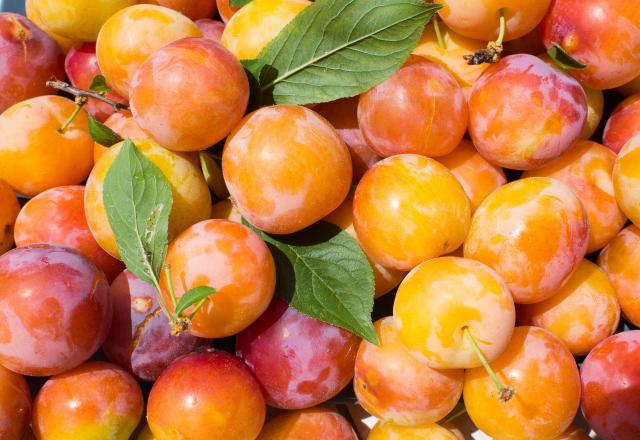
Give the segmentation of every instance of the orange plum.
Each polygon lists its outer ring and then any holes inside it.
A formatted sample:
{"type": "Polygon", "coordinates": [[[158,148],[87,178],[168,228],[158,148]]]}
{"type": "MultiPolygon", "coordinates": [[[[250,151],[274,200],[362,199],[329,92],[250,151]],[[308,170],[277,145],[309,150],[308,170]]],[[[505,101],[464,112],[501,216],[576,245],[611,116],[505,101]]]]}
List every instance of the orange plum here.
{"type": "Polygon", "coordinates": [[[640,132],[628,141],[618,154],[613,169],[613,183],[616,199],[620,207],[625,214],[635,225],[640,226],[640,132]]]}
{"type": "MultiPolygon", "coordinates": [[[[139,126],[131,114],[126,111],[120,111],[113,114],[107,118],[104,124],[118,134],[121,138],[142,139],[149,137],[139,126]]],[[[94,158],[94,163],[98,163],[99,158],[109,149],[94,141],[94,148],[93,152],[94,158]]]]}
{"type": "Polygon", "coordinates": [[[614,109],[605,126],[603,136],[603,143],[617,154],[622,148],[635,134],[640,133],[640,93],[629,96],[614,109]]]}
{"type": "Polygon", "coordinates": [[[196,0],[198,1],[190,0],[147,0],[143,2],[160,5],[177,11],[191,19],[194,20],[213,17],[217,9],[216,0],[196,0]]]}
{"type": "Polygon", "coordinates": [[[35,25],[51,37],[57,44],[64,54],[68,53],[71,48],[81,42],[76,40],[64,37],[48,29],[43,23],[39,13],[34,4],[35,0],[25,0],[25,9],[27,18],[32,21],[35,25]]]}
{"type": "Polygon", "coordinates": [[[226,25],[231,18],[240,8],[235,8],[230,6],[230,0],[216,0],[218,13],[226,25]]]}
{"type": "Polygon", "coordinates": [[[502,187],[485,199],[473,216],[469,234],[464,245],[464,256],[483,262],[498,272],[507,283],[516,303],[522,304],[540,302],[552,296],[569,278],[586,253],[589,235],[588,218],[578,197],[562,182],[548,177],[531,177],[512,182],[502,187]]]}
{"type": "Polygon", "coordinates": [[[380,421],[374,427],[368,435],[367,440],[452,440],[458,440],[458,437],[448,430],[434,423],[421,426],[402,426],[387,422],[380,421]]]}
{"type": "Polygon", "coordinates": [[[357,440],[358,438],[350,424],[340,413],[325,408],[317,407],[307,409],[284,412],[270,420],[263,428],[256,440],[357,440]]]}
{"type": "Polygon", "coordinates": [[[212,209],[212,213],[211,217],[214,219],[223,219],[233,221],[238,223],[242,223],[242,216],[236,207],[235,207],[230,199],[225,199],[220,201],[213,204],[212,209]]]}
{"type": "Polygon", "coordinates": [[[14,243],[14,225],[17,217],[20,211],[20,205],[15,193],[11,187],[4,181],[0,179],[0,255],[11,249],[14,243]]]}
{"type": "Polygon", "coordinates": [[[361,245],[370,258],[386,267],[407,271],[424,261],[453,251],[463,243],[469,229],[471,205],[460,183],[443,165],[432,159],[415,154],[404,154],[387,158],[374,165],[362,178],[355,191],[353,205],[354,226],[361,245]]]}
{"type": "Polygon", "coordinates": [[[4,440],[22,440],[24,435],[27,431],[31,415],[32,401],[31,394],[27,382],[23,376],[8,369],[0,365],[0,437],[4,440]]]}

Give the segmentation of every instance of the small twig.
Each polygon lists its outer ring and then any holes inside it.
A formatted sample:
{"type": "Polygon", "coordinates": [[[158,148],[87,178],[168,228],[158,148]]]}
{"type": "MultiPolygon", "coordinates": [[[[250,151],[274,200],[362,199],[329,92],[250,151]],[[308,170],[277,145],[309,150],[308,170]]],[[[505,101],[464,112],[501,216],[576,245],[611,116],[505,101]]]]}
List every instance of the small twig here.
{"type": "Polygon", "coordinates": [[[474,53],[467,55],[462,55],[469,65],[477,65],[485,63],[495,63],[499,61],[501,53],[503,52],[503,42],[505,31],[506,23],[504,15],[504,11],[502,8],[498,11],[500,15],[499,20],[499,34],[497,39],[488,43],[486,48],[481,49],[474,53]]]}
{"type": "Polygon", "coordinates": [[[129,110],[129,106],[125,104],[120,103],[110,99],[100,93],[96,92],[88,91],[74,87],[64,81],[47,81],[46,84],[48,86],[71,94],[77,97],[81,97],[92,98],[99,100],[108,104],[112,106],[116,111],[123,110],[129,110]]]}

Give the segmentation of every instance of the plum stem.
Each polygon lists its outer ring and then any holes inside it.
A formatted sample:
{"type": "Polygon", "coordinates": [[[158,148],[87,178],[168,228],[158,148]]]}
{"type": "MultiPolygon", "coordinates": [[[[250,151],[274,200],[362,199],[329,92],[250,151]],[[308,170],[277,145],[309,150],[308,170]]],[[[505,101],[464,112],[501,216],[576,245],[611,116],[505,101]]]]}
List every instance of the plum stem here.
{"type": "Polygon", "coordinates": [[[129,110],[129,106],[115,101],[108,98],[99,92],[95,92],[89,91],[74,87],[67,83],[62,81],[54,80],[56,81],[47,81],[46,84],[49,87],[62,91],[69,93],[77,97],[92,98],[99,100],[106,103],[111,106],[117,111],[122,110],[129,110]]]}
{"type": "Polygon", "coordinates": [[[433,21],[434,30],[438,45],[441,49],[446,50],[447,48],[446,42],[444,40],[442,36],[438,22],[438,20],[437,16],[438,15],[434,16],[433,21]]]}
{"type": "Polygon", "coordinates": [[[88,98],[78,96],[75,100],[76,105],[73,112],[65,122],[58,130],[58,132],[64,134],[69,125],[70,125],[79,113],[84,105],[86,104],[88,98]]]}
{"type": "Polygon", "coordinates": [[[504,8],[499,8],[499,31],[498,38],[494,41],[488,42],[486,48],[481,49],[472,54],[462,55],[469,65],[477,65],[485,63],[495,63],[500,60],[500,56],[503,51],[503,41],[505,33],[506,23],[504,12],[504,8]]]}
{"type": "Polygon", "coordinates": [[[464,335],[485,369],[494,382],[498,390],[498,398],[503,402],[508,402],[516,392],[512,388],[504,385],[497,376],[491,367],[489,363],[477,344],[468,327],[466,325],[463,329],[464,335]]]}

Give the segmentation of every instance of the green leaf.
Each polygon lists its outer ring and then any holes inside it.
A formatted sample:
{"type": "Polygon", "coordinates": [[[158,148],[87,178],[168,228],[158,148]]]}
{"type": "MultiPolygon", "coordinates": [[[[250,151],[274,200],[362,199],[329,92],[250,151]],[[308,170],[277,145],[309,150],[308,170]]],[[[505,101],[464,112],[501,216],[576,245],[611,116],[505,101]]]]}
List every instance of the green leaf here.
{"type": "Polygon", "coordinates": [[[96,120],[90,115],[88,115],[88,128],[90,135],[95,142],[106,147],[110,147],[115,144],[123,141],[123,138],[121,137],[115,132],[110,128],[96,120]]]}
{"type": "Polygon", "coordinates": [[[288,300],[289,304],[302,313],[325,322],[348,330],[377,345],[377,336],[371,320],[374,295],[374,279],[372,270],[365,255],[356,240],[333,224],[321,221],[298,233],[285,236],[273,236],[260,231],[243,219],[244,224],[256,231],[269,246],[276,262],[277,274],[277,291],[288,300]]]}
{"type": "Polygon", "coordinates": [[[176,306],[175,311],[176,316],[180,316],[187,308],[204,300],[216,292],[216,289],[208,286],[198,286],[190,289],[181,296],[176,306]]]}
{"type": "Polygon", "coordinates": [[[258,56],[267,66],[260,69],[260,63],[252,66],[245,65],[260,85],[261,103],[294,104],[320,103],[360,94],[388,78],[401,67],[417,44],[426,24],[441,5],[428,3],[423,0],[317,0],[294,18],[261,52],[258,56]]]}
{"type": "Polygon", "coordinates": [[[229,5],[233,8],[239,8],[246,5],[252,1],[253,0],[230,0],[229,5]]]}
{"type": "Polygon", "coordinates": [[[108,86],[107,86],[105,77],[102,75],[96,75],[93,79],[89,87],[90,91],[103,92],[108,92],[112,89],[108,86]]]}
{"type": "Polygon", "coordinates": [[[229,193],[223,178],[223,176],[220,164],[212,153],[205,151],[200,151],[199,155],[201,168],[202,169],[205,180],[212,191],[220,200],[225,199],[229,197],[229,193]]]}
{"type": "Polygon", "coordinates": [[[114,233],[118,250],[127,268],[142,280],[157,286],[168,245],[168,223],[173,201],[170,185],[158,167],[140,153],[132,141],[127,138],[106,174],[103,187],[103,200],[109,223],[114,233]]]}
{"type": "Polygon", "coordinates": [[[575,59],[558,44],[554,42],[552,46],[548,49],[547,53],[555,62],[558,65],[562,68],[568,70],[580,70],[584,69],[588,66],[584,64],[575,59]]]}

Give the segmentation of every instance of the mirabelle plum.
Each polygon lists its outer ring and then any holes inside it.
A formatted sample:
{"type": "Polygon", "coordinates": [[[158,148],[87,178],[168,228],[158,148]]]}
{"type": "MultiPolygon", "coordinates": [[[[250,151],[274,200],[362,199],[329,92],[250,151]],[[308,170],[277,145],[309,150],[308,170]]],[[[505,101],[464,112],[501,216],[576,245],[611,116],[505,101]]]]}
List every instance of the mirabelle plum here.
{"type": "Polygon", "coordinates": [[[117,11],[135,4],[137,0],[32,0],[44,25],[52,31],[64,37],[80,41],[95,41],[102,26],[117,11]]]}
{"type": "Polygon", "coordinates": [[[640,326],[640,266],[638,262],[640,258],[640,228],[631,225],[621,231],[601,252],[598,259],[598,264],[607,274],[611,281],[624,316],[629,321],[636,326],[640,326]]]}
{"type": "Polygon", "coordinates": [[[11,370],[24,374],[44,376],[60,373],[76,366],[88,359],[100,346],[108,333],[112,314],[111,303],[108,296],[108,284],[102,272],[85,256],[69,248],[44,244],[37,244],[11,250],[0,257],[0,363],[11,370]]]}
{"type": "Polygon", "coordinates": [[[2,64],[0,64],[0,113],[18,102],[34,97],[47,94],[51,90],[45,85],[46,81],[55,78],[64,80],[63,55],[55,41],[28,19],[18,14],[2,12],[0,16],[0,53],[2,53],[2,64]]]}
{"type": "Polygon", "coordinates": [[[122,96],[128,98],[131,78],[143,62],[156,50],[169,43],[185,37],[201,37],[202,35],[196,24],[185,16],[171,9],[155,5],[139,4],[121,10],[113,15],[102,27],[98,36],[96,49],[99,66],[111,87],[122,96]]]}
{"type": "Polygon", "coordinates": [[[307,316],[290,307],[285,301],[276,296],[263,315],[249,327],[239,334],[236,339],[236,351],[253,372],[262,386],[268,404],[273,407],[287,409],[299,409],[311,407],[322,403],[335,396],[349,383],[353,376],[356,353],[360,339],[350,332],[307,316]]]}
{"type": "Polygon", "coordinates": [[[317,105],[312,109],[327,119],[336,130],[343,140],[349,149],[353,170],[353,179],[356,183],[368,169],[381,159],[374,150],[371,149],[364,138],[359,126],[357,117],[358,97],[346,98],[330,102],[317,105]]]}
{"type": "Polygon", "coordinates": [[[516,391],[514,397],[506,403],[495,398],[495,384],[483,367],[466,371],[463,394],[465,406],[470,417],[477,427],[493,438],[508,440],[533,440],[552,439],[564,432],[574,419],[580,402],[580,377],[575,360],[561,340],[546,330],[536,327],[515,327],[512,338],[503,354],[491,363],[491,367],[499,378],[516,391]]]}
{"type": "Polygon", "coordinates": [[[196,20],[200,19],[213,17],[217,9],[216,4],[216,0],[196,0],[198,1],[190,0],[145,0],[144,3],[154,4],[166,7],[177,11],[186,16],[192,20],[196,20]]]}
{"type": "Polygon", "coordinates": [[[217,42],[220,42],[225,26],[223,22],[207,18],[203,18],[195,21],[195,22],[198,27],[203,35],[204,38],[208,38],[213,40],[217,42]]]}
{"type": "Polygon", "coordinates": [[[20,210],[20,206],[18,200],[14,191],[7,183],[0,179],[0,255],[11,249],[14,243],[14,225],[20,210]]]}
{"type": "Polygon", "coordinates": [[[225,199],[213,204],[212,209],[212,218],[217,219],[223,219],[233,221],[238,223],[242,223],[242,217],[239,211],[233,204],[230,199],[225,199]]]}
{"type": "Polygon", "coordinates": [[[472,213],[476,210],[480,204],[487,196],[506,183],[506,178],[503,170],[499,167],[490,163],[481,156],[470,141],[463,139],[457,147],[448,155],[437,158],[437,160],[448,168],[454,176],[458,179],[471,203],[472,213]]]}
{"type": "Polygon", "coordinates": [[[183,356],[171,364],[154,384],[149,397],[147,409],[147,420],[156,440],[174,440],[179,439],[202,440],[220,439],[251,440],[257,437],[264,423],[266,408],[260,385],[240,359],[225,352],[212,350],[183,356]]]}
{"type": "Polygon", "coordinates": [[[86,178],[91,170],[93,142],[88,132],[87,123],[87,113],[82,109],[62,134],[59,130],[75,109],[74,101],[59,96],[41,96],[15,104],[0,115],[0,177],[12,186],[15,191],[27,196],[33,196],[45,190],[56,186],[78,184],[86,178]]]}
{"type": "Polygon", "coordinates": [[[61,36],[47,28],[43,23],[39,13],[34,4],[34,0],[25,0],[25,9],[27,18],[32,21],[35,25],[51,37],[58,45],[62,52],[66,54],[74,46],[80,43],[79,41],[61,36]]]}
{"type": "Polygon", "coordinates": [[[638,398],[640,389],[640,376],[637,366],[640,361],[640,331],[636,330],[613,335],[602,342],[590,352],[581,367],[582,394],[581,409],[588,423],[602,440],[634,440],[640,438],[640,422],[638,415],[640,408],[640,402],[638,398]]]}
{"type": "Polygon", "coordinates": [[[88,227],[85,215],[84,202],[85,187],[81,186],[63,186],[50,189],[41,193],[27,202],[19,213],[15,225],[15,237],[16,245],[20,247],[38,243],[59,244],[76,250],[91,259],[105,274],[110,282],[125,268],[122,263],[105,252],[97,243],[88,227]]]}
{"type": "Polygon", "coordinates": [[[217,7],[218,13],[226,25],[231,18],[240,8],[235,8],[230,6],[230,0],[216,0],[217,7]]]}
{"type": "Polygon", "coordinates": [[[544,301],[533,304],[519,306],[517,315],[519,324],[524,325],[533,325],[544,328],[552,332],[562,340],[573,355],[580,356],[586,354],[600,342],[614,333],[618,325],[620,314],[620,309],[613,286],[609,280],[606,273],[596,265],[587,260],[582,260],[574,273],[567,283],[563,286],[551,297],[544,301]]]}
{"type": "Polygon", "coordinates": [[[472,368],[480,366],[481,362],[465,334],[467,330],[475,339],[485,357],[490,361],[498,357],[505,349],[511,336],[515,322],[515,307],[507,286],[498,274],[480,262],[464,258],[452,257],[442,257],[428,260],[418,266],[407,275],[400,285],[395,298],[393,315],[397,320],[400,339],[412,355],[433,368],[472,368]]]}
{"type": "Polygon", "coordinates": [[[254,0],[235,12],[228,21],[222,36],[221,43],[239,59],[249,59],[256,58],[261,51],[277,34],[307,6],[312,3],[307,0],[254,0]]]}
{"type": "Polygon", "coordinates": [[[614,109],[605,126],[603,136],[603,143],[617,154],[622,148],[635,134],[640,133],[640,93],[629,96],[614,109]]]}
{"type": "Polygon", "coordinates": [[[195,151],[205,149],[226,137],[244,116],[249,96],[249,83],[241,64],[233,55],[218,43],[206,38],[185,38],[169,44],[157,50],[138,68],[130,82],[130,94],[131,110],[138,125],[163,147],[178,151],[195,151]]]}
{"type": "Polygon", "coordinates": [[[268,233],[283,234],[299,231],[317,221],[338,207],[348,194],[352,178],[352,167],[348,149],[336,131],[325,119],[306,107],[290,105],[278,105],[259,109],[244,118],[227,139],[223,152],[222,163],[224,179],[238,209],[246,219],[258,228],[268,233]]]}
{"type": "Polygon", "coordinates": [[[589,220],[589,243],[587,249],[587,253],[595,252],[605,246],[622,228],[626,221],[626,217],[617,205],[613,188],[612,173],[616,155],[607,148],[594,142],[583,140],[579,140],[567,151],[552,163],[534,171],[526,171],[521,177],[552,177],[566,184],[581,201],[589,220]]]}
{"type": "Polygon", "coordinates": [[[549,66],[537,57],[526,54],[506,56],[487,69],[473,86],[469,101],[469,131],[474,145],[485,158],[503,167],[515,169],[535,169],[549,163],[569,148],[581,133],[587,116],[587,106],[586,95],[579,83],[567,75],[549,66]]]}
{"type": "Polygon", "coordinates": [[[110,332],[102,347],[108,359],[130,372],[142,380],[155,381],[169,364],[181,355],[189,353],[201,343],[197,338],[187,333],[183,333],[178,336],[172,336],[168,319],[159,306],[155,287],[141,280],[126,269],[112,282],[109,291],[113,307],[113,319],[110,332]]]}
{"type": "Polygon", "coordinates": [[[474,214],[468,236],[464,246],[464,256],[483,262],[498,272],[506,282],[516,303],[525,304],[543,301],[553,295],[569,278],[586,253],[589,235],[589,226],[587,216],[579,199],[567,186],[555,179],[543,177],[533,177],[512,182],[502,187],[486,198],[474,214]]]}
{"type": "Polygon", "coordinates": [[[366,253],[377,263],[400,270],[409,270],[426,260],[453,251],[463,243],[469,229],[471,206],[460,183],[444,166],[432,159],[420,155],[407,154],[389,157],[377,163],[365,174],[356,188],[353,204],[353,217],[355,230],[366,253]]]}
{"type": "Polygon", "coordinates": [[[464,370],[434,370],[411,356],[399,338],[399,327],[393,317],[387,317],[374,323],[381,345],[375,345],[363,340],[360,345],[356,358],[354,382],[354,389],[359,402],[367,412],[380,419],[402,425],[414,426],[435,422],[447,415],[456,405],[461,395],[464,375],[464,370]]]}
{"type": "Polygon", "coordinates": [[[0,365],[0,437],[4,440],[22,440],[27,430],[31,414],[31,395],[26,381],[24,377],[0,365]]]}
{"type": "Polygon", "coordinates": [[[584,69],[574,69],[567,71],[586,86],[597,89],[606,89],[620,86],[630,81],[640,74],[640,58],[635,55],[640,51],[640,0],[555,0],[541,24],[541,32],[546,49],[557,43],[574,58],[588,66],[584,69]]]}
{"type": "Polygon", "coordinates": [[[116,366],[105,362],[88,362],[74,369],[50,378],[41,389],[34,402],[33,427],[37,438],[43,440],[63,440],[71,438],[79,440],[91,440],[101,438],[107,438],[115,440],[128,440],[142,417],[144,403],[141,389],[135,380],[128,373],[116,366]]]}
{"type": "Polygon", "coordinates": [[[441,156],[449,153],[458,145],[464,134],[467,127],[468,113],[467,104],[461,88],[449,72],[438,63],[413,55],[401,69],[392,76],[360,96],[358,107],[358,121],[364,137],[369,145],[382,157],[405,153],[411,153],[429,156],[441,156]]]}
{"type": "Polygon", "coordinates": [[[540,0],[536,1],[524,0],[437,0],[433,3],[439,3],[444,6],[438,13],[447,25],[452,29],[462,35],[484,41],[494,40],[498,37],[499,27],[500,9],[504,10],[505,26],[504,41],[516,39],[532,31],[542,20],[552,0],[540,0]]]}
{"type": "Polygon", "coordinates": [[[559,436],[554,438],[553,440],[591,440],[591,437],[585,433],[583,429],[573,425],[566,429],[564,433],[559,436]]]}
{"type": "MultiPolygon", "coordinates": [[[[97,60],[96,51],[96,46],[94,42],[79,43],[71,49],[67,55],[65,61],[65,71],[71,82],[74,86],[85,90],[89,89],[93,80],[97,75],[101,75],[97,60]]],[[[97,120],[101,122],[105,121],[109,116],[115,112],[114,107],[106,103],[93,98],[89,98],[83,108],[97,120]]],[[[123,104],[127,104],[127,100],[113,91],[108,91],[106,97],[112,100],[123,104]]]]}
{"type": "Polygon", "coordinates": [[[640,93],[640,74],[636,78],[625,84],[616,89],[625,96],[630,96],[634,94],[640,93]]]}
{"type": "MultiPolygon", "coordinates": [[[[121,138],[142,139],[149,138],[148,134],[143,131],[136,122],[132,115],[126,111],[120,111],[113,114],[107,118],[104,124],[118,134],[121,138]]],[[[94,159],[94,163],[97,163],[100,158],[109,148],[106,147],[94,141],[94,147],[93,151],[94,159]]]]}
{"type": "Polygon", "coordinates": [[[435,32],[434,27],[432,23],[428,24],[425,29],[417,46],[412,53],[436,62],[449,71],[456,80],[467,97],[471,87],[482,73],[489,65],[485,63],[477,65],[469,65],[463,58],[464,55],[471,54],[486,47],[486,43],[481,41],[468,38],[458,34],[449,29],[443,22],[438,23],[444,47],[444,48],[439,45],[435,32]]]}
{"type": "MultiPolygon", "coordinates": [[[[375,288],[375,299],[389,292],[397,286],[407,273],[407,272],[385,267],[377,263],[367,256],[370,265],[373,271],[375,288]]],[[[345,231],[358,241],[358,238],[353,225],[353,195],[352,192],[338,208],[322,220],[335,224],[345,231]]]]}
{"type": "MultiPolygon", "coordinates": [[[[231,221],[214,219],[200,222],[188,228],[170,243],[165,262],[171,269],[171,279],[177,300],[189,289],[197,286],[206,285],[216,289],[216,293],[207,300],[193,319],[190,332],[194,335],[209,338],[219,338],[233,335],[244,329],[257,319],[269,305],[275,289],[275,267],[273,259],[266,244],[255,232],[243,225],[231,221]]],[[[162,277],[160,283],[166,302],[172,304],[166,277],[162,277]]]]}
{"type": "Polygon", "coordinates": [[[404,426],[396,425],[390,422],[379,421],[369,433],[367,440],[457,440],[459,439],[452,432],[434,423],[422,426],[404,426]]]}
{"type": "MultiPolygon", "coordinates": [[[[170,240],[191,225],[210,217],[211,201],[210,193],[199,167],[191,158],[184,154],[172,152],[161,147],[149,139],[135,141],[135,145],[140,152],[160,169],[170,184],[173,195],[173,205],[169,221],[169,232],[170,240]]],[[[85,213],[89,227],[99,245],[112,256],[119,258],[115,237],[108,221],[102,198],[104,180],[110,167],[121,148],[122,142],[109,148],[102,156],[93,169],[86,183],[85,198],[85,213]]]]}
{"type": "Polygon", "coordinates": [[[307,409],[285,412],[273,418],[265,425],[257,439],[258,440],[294,440],[298,439],[303,440],[357,440],[358,438],[350,424],[344,417],[337,412],[325,408],[315,407],[307,409]]]}
{"type": "Polygon", "coordinates": [[[613,169],[613,183],[616,199],[620,207],[625,214],[636,226],[640,226],[640,132],[628,141],[618,154],[613,169]]]}

